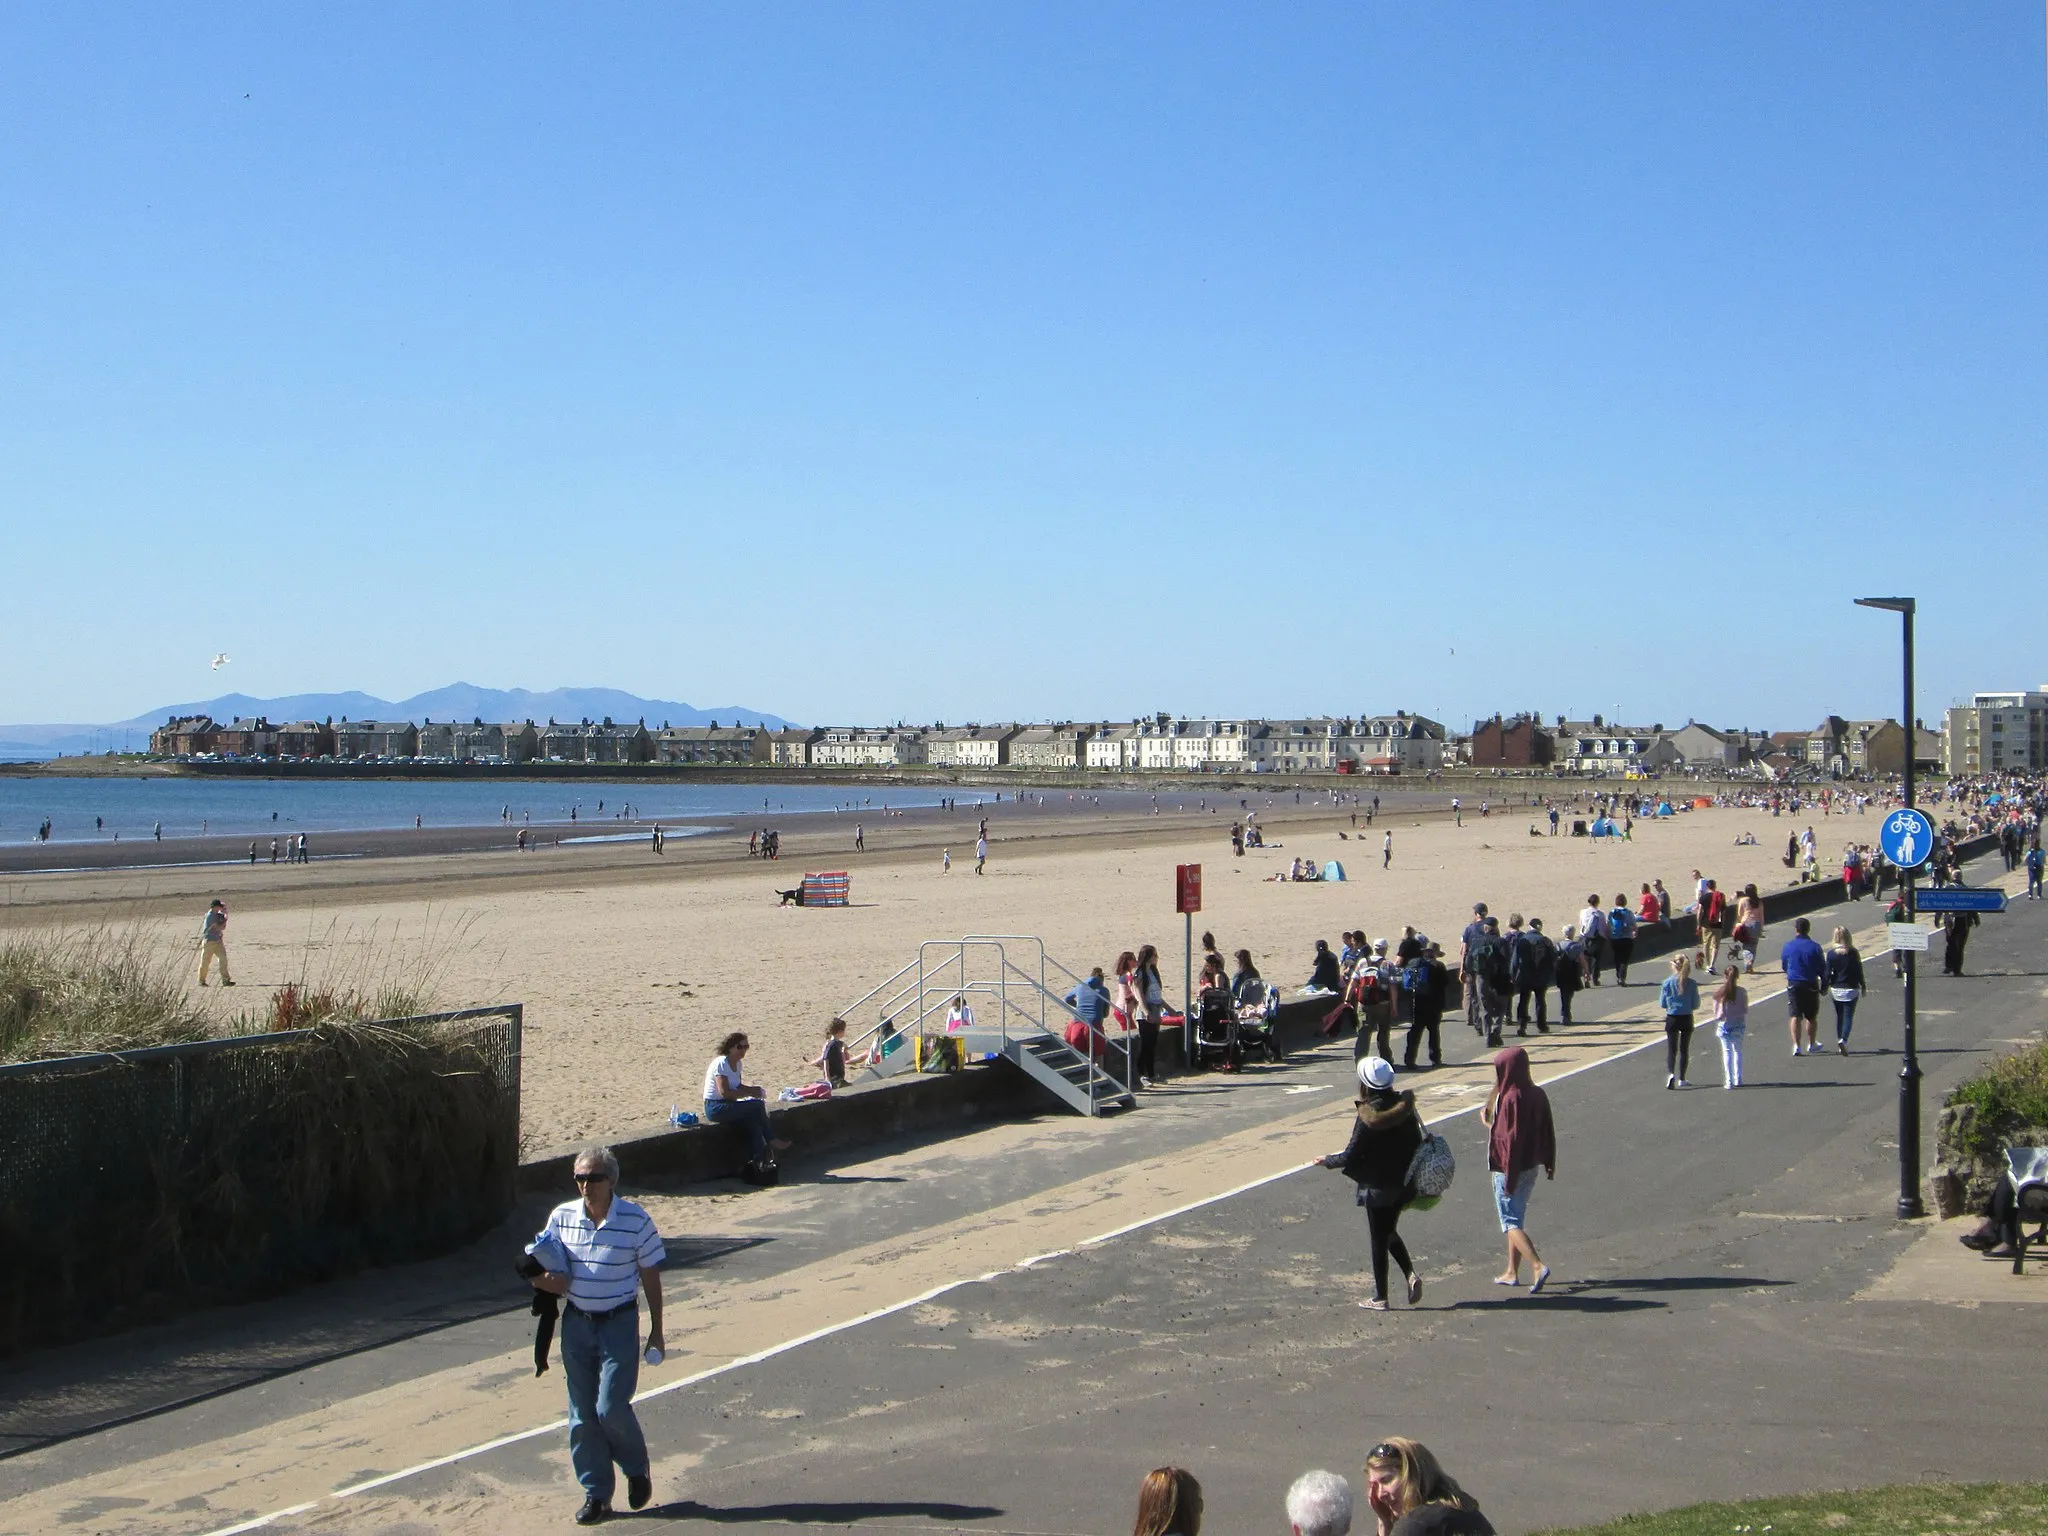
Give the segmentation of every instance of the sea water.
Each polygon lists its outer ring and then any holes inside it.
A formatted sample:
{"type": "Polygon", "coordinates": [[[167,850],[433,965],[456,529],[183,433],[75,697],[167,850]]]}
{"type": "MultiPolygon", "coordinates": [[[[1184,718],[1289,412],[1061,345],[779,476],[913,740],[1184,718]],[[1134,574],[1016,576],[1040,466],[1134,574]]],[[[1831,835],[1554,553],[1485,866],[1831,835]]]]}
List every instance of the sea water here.
{"type": "Polygon", "coordinates": [[[337,780],[230,778],[85,778],[0,776],[0,844],[32,842],[45,818],[51,822],[51,841],[73,842],[150,839],[160,822],[164,839],[205,834],[251,836],[411,828],[417,816],[425,827],[572,826],[596,838],[618,830],[618,817],[678,824],[708,817],[771,818],[799,814],[879,815],[882,810],[936,806],[942,793],[955,794],[963,810],[995,796],[993,791],[801,784],[620,782],[536,780],[337,780]]]}

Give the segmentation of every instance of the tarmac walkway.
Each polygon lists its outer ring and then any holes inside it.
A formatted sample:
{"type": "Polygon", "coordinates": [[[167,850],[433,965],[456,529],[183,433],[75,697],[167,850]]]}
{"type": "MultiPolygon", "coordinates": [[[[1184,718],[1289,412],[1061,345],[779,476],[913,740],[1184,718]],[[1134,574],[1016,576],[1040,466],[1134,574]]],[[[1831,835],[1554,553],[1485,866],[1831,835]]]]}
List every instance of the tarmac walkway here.
{"type": "MultiPolygon", "coordinates": [[[[1531,1225],[1557,1276],[1536,1299],[1488,1284],[1499,1257],[1475,1109],[1491,1076],[1475,1037],[1454,1023],[1445,1044],[1468,1064],[1411,1079],[1460,1154],[1460,1182],[1440,1208],[1405,1224],[1430,1283],[1416,1315],[1361,1313],[1363,1227],[1342,1177],[1300,1168],[1345,1135],[1350,1043],[1235,1081],[1192,1079],[1117,1121],[1047,1118],[884,1153],[768,1192],[649,1198],[673,1250],[669,1362],[643,1375],[643,1417],[658,1457],[655,1519],[1045,1531],[1119,1529],[1145,1467],[1178,1460],[1204,1477],[1215,1530],[1270,1528],[1290,1477],[1317,1464],[1352,1474],[1371,1439],[1400,1430],[1428,1439],[1506,1530],[1700,1498],[1936,1475],[2003,1476],[2036,1449],[2046,1316],[2038,1308],[1929,1302],[1887,1280],[1913,1250],[1913,1228],[1893,1221],[1896,1055],[1788,1059],[1772,977],[1758,975],[1746,1090],[1665,1093],[1653,987],[1586,993],[1576,1029],[1527,1043],[1558,1108],[1561,1177],[1539,1189],[1531,1225]]],[[[566,1465],[558,1370],[534,1380],[524,1299],[494,1281],[506,1257],[493,1249],[44,1357],[5,1381],[22,1452],[0,1463],[0,1531],[220,1531],[243,1528],[505,1532],[564,1525],[577,1499],[566,1465]],[[361,1341],[324,1362],[178,1407],[205,1365],[260,1374],[250,1357],[300,1348],[323,1326],[361,1341]],[[55,1443],[33,1444],[37,1401],[81,1427],[140,1403],[150,1416],[55,1443]],[[475,1299],[398,1343],[381,1337],[453,1288],[475,1299]]],[[[2021,903],[1977,932],[1971,978],[1922,982],[1928,1129],[1945,1086],[2042,1020],[2041,909],[2021,903]]],[[[1896,1041],[1897,992],[1880,962],[1858,1024],[1859,1045],[1896,1041]]],[[[1718,1083],[1711,1039],[1699,1039],[1693,1081],[1718,1083]]],[[[1844,910],[1867,929],[1880,911],[1866,902],[1844,910]]]]}

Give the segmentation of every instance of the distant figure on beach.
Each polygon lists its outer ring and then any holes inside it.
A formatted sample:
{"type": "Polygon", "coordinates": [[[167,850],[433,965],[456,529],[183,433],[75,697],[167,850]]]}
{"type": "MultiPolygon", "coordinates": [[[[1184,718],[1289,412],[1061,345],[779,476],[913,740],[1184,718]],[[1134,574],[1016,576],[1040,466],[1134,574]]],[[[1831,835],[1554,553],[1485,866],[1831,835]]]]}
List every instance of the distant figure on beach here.
{"type": "Polygon", "coordinates": [[[980,875],[984,873],[987,851],[987,840],[985,834],[977,838],[975,874],[980,875]]]}
{"type": "Polygon", "coordinates": [[[161,822],[157,821],[154,825],[153,830],[154,839],[159,842],[162,840],[162,829],[161,822]]]}
{"type": "Polygon", "coordinates": [[[857,852],[864,851],[864,830],[861,824],[857,823],[855,828],[854,847],[857,852]]]}
{"type": "Polygon", "coordinates": [[[270,840],[270,861],[273,865],[279,861],[279,846],[278,839],[273,836],[270,840]]]}
{"type": "Polygon", "coordinates": [[[198,982],[201,987],[206,986],[209,973],[214,963],[219,963],[222,986],[233,986],[225,943],[225,931],[229,920],[224,900],[214,899],[202,921],[201,942],[201,955],[198,982]]]}
{"type": "Polygon", "coordinates": [[[1393,841],[1391,829],[1384,835],[1383,844],[1383,869],[1390,869],[1393,841]]]}
{"type": "Polygon", "coordinates": [[[942,873],[949,874],[951,865],[950,848],[942,850],[942,873]]]}
{"type": "Polygon", "coordinates": [[[302,865],[308,861],[308,850],[307,835],[303,832],[296,838],[296,860],[302,865]]]}
{"type": "Polygon", "coordinates": [[[258,840],[252,839],[249,848],[249,862],[253,867],[258,861],[258,840]]]}
{"type": "Polygon", "coordinates": [[[516,846],[519,851],[526,851],[529,845],[529,837],[528,830],[522,826],[516,833],[516,846]]]}
{"type": "Polygon", "coordinates": [[[1462,828],[1462,812],[1460,798],[1454,795],[1451,800],[1451,807],[1456,825],[1462,828]]]}
{"type": "Polygon", "coordinates": [[[665,853],[663,830],[658,822],[653,825],[651,833],[651,843],[652,851],[658,855],[665,853]]]}

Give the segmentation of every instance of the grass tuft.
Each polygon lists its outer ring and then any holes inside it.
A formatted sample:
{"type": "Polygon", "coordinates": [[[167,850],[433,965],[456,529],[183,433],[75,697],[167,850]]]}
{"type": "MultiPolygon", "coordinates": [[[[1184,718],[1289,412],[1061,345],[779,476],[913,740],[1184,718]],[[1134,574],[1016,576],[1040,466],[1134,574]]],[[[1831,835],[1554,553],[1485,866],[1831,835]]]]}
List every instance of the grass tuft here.
{"type": "Polygon", "coordinates": [[[1942,1484],[1936,1483],[1696,1505],[1663,1512],[1631,1514],[1604,1524],[1544,1531],[1537,1536],[1819,1536],[1823,1533],[1843,1533],[1847,1536],[1909,1536],[1971,1529],[2000,1536],[2048,1536],[2048,1483],[1942,1484]]]}

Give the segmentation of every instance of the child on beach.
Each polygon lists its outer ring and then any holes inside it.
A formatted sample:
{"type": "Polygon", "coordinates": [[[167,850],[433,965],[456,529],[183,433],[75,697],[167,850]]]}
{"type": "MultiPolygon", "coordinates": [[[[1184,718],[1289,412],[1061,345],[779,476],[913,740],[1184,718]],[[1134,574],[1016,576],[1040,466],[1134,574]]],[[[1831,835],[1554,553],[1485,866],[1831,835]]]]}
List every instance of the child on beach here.
{"type": "Polygon", "coordinates": [[[845,1034],[848,1026],[844,1018],[834,1017],[828,1025],[827,1036],[819,1054],[811,1064],[823,1070],[827,1080],[834,1089],[844,1088],[847,1084],[845,1034]]]}
{"type": "Polygon", "coordinates": [[[1709,1021],[1714,1024],[1721,1047],[1725,1089],[1732,1089],[1741,1086],[1741,1057],[1746,1028],[1748,1001],[1746,991],[1740,984],[1741,968],[1732,964],[1725,972],[1722,983],[1713,994],[1713,1006],[1709,1021]]]}

